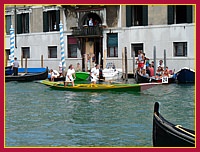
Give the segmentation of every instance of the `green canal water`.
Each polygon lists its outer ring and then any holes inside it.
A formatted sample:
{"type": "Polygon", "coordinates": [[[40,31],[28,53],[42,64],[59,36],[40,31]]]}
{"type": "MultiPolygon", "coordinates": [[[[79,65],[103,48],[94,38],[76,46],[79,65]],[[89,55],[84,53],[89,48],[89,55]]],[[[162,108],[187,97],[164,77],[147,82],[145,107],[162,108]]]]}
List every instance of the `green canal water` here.
{"type": "Polygon", "coordinates": [[[153,109],[155,101],[160,103],[160,113],[169,121],[183,126],[190,129],[195,129],[195,86],[191,84],[182,85],[178,84],[163,85],[159,85],[147,90],[137,93],[123,92],[119,93],[111,92],[91,92],[76,92],[51,90],[49,87],[35,82],[22,83],[14,82],[7,82],[5,85],[6,98],[5,96],[5,112],[6,116],[5,123],[5,143],[6,147],[53,147],[51,146],[60,147],[92,147],[152,147],[152,133],[153,109]]]}

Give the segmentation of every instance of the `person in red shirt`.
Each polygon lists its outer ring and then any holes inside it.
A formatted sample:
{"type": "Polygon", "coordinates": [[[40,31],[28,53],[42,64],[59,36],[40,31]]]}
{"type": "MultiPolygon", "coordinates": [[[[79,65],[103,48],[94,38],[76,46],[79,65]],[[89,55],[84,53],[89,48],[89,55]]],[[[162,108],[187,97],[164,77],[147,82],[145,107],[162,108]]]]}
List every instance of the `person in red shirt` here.
{"type": "Polygon", "coordinates": [[[150,77],[154,76],[154,67],[153,69],[152,64],[149,65],[150,77]]]}

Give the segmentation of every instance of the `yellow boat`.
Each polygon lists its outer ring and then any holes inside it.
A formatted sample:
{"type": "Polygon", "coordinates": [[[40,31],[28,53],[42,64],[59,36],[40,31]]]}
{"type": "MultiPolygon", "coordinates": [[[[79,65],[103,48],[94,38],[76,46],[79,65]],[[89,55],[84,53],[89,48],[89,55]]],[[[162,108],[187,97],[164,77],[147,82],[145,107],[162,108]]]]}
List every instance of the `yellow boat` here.
{"type": "Polygon", "coordinates": [[[41,80],[40,83],[50,86],[51,89],[59,90],[72,91],[105,91],[111,90],[112,91],[122,91],[120,92],[127,91],[132,91],[139,92],[147,89],[159,84],[160,83],[152,83],[134,84],[77,84],[74,86],[64,86],[63,82],[53,82],[46,80],[41,80]]]}

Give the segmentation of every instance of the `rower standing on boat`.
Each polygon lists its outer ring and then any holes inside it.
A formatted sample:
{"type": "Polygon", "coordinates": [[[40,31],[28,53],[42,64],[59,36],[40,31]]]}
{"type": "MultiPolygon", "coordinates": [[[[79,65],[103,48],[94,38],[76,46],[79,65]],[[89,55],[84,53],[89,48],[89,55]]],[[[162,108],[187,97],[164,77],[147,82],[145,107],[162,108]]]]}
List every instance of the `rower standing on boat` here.
{"type": "Polygon", "coordinates": [[[64,84],[65,87],[66,85],[67,87],[68,83],[72,83],[72,86],[74,86],[74,80],[76,78],[75,75],[75,71],[73,65],[71,64],[68,69],[67,71],[66,78],[64,84]],[[74,75],[74,78],[73,77],[74,75]]]}
{"type": "Polygon", "coordinates": [[[140,49],[138,52],[138,60],[137,58],[138,62],[138,70],[139,72],[143,69],[144,65],[144,55],[140,49]]]}
{"type": "Polygon", "coordinates": [[[90,76],[91,74],[91,83],[96,84],[96,82],[99,78],[99,65],[97,64],[96,63],[95,68],[94,66],[91,70],[90,76]]]}
{"type": "Polygon", "coordinates": [[[15,77],[16,75],[17,77],[18,73],[19,62],[17,61],[17,57],[15,57],[14,60],[12,67],[13,65],[13,71],[15,77]]]}

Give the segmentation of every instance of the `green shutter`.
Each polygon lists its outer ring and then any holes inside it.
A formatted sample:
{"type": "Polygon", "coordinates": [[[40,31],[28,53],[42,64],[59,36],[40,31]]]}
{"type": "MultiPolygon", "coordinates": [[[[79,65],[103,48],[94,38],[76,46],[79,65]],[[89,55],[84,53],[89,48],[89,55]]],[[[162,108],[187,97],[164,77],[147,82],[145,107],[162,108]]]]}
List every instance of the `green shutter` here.
{"type": "Polygon", "coordinates": [[[59,31],[60,17],[60,10],[56,10],[56,25],[57,29],[55,30],[59,31]]]}
{"type": "Polygon", "coordinates": [[[107,37],[108,35],[108,47],[118,47],[118,34],[116,33],[112,34],[108,34],[107,37]]]}
{"type": "Polygon", "coordinates": [[[48,13],[47,12],[43,12],[43,32],[48,32],[49,31],[48,18],[48,13]]]}
{"type": "Polygon", "coordinates": [[[25,16],[25,33],[29,33],[29,13],[26,13],[25,16]]]}
{"type": "Polygon", "coordinates": [[[6,34],[10,35],[11,21],[11,15],[6,15],[6,34]]]}
{"type": "Polygon", "coordinates": [[[169,5],[168,8],[168,15],[167,13],[168,17],[168,24],[174,24],[174,6],[173,5],[169,5]]]}
{"type": "Polygon", "coordinates": [[[186,18],[187,16],[187,21],[185,22],[190,23],[192,23],[192,5],[188,5],[187,7],[186,5],[186,11],[187,15],[186,18]]]}
{"type": "Polygon", "coordinates": [[[17,14],[17,34],[21,34],[22,32],[22,15],[21,14],[17,14]]]}
{"type": "Polygon", "coordinates": [[[142,14],[143,12],[142,16],[143,14],[142,18],[142,23],[143,21],[142,25],[145,26],[149,25],[148,24],[148,5],[142,7],[142,14]]]}
{"type": "Polygon", "coordinates": [[[128,5],[126,7],[126,26],[128,27],[132,26],[132,6],[128,5]]]}

